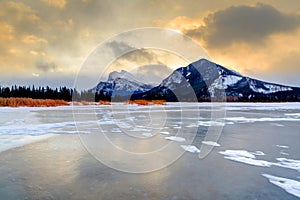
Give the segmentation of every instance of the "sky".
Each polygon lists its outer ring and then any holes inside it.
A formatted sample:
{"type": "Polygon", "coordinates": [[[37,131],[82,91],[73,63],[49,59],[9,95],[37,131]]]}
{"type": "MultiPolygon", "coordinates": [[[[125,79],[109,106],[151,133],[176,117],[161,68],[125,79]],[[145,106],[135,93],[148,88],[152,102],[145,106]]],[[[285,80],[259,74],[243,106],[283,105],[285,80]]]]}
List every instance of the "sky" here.
{"type": "MultiPolygon", "coordinates": [[[[0,0],[0,85],[49,85],[53,87],[62,86],[73,87],[75,79],[83,64],[88,57],[98,45],[122,32],[145,27],[157,27],[171,29],[192,39],[205,50],[211,60],[226,67],[233,69],[247,76],[267,81],[294,86],[300,86],[300,0],[263,0],[259,1],[247,0],[242,1],[238,0],[127,0],[33,0],[20,1],[0,0]]],[[[115,70],[126,69],[133,64],[142,66],[143,70],[139,70],[141,77],[143,72],[147,74],[150,70],[145,70],[145,65],[153,67],[154,74],[164,74],[177,67],[173,62],[181,60],[160,52],[146,62],[140,62],[153,53],[140,49],[138,56],[131,56],[131,62],[116,66],[115,70]],[[159,73],[160,67],[161,66],[164,73],[159,73]],[[166,57],[163,61],[157,57],[166,57]]],[[[113,51],[127,46],[119,42],[117,48],[113,40],[110,47],[113,51]]]]}

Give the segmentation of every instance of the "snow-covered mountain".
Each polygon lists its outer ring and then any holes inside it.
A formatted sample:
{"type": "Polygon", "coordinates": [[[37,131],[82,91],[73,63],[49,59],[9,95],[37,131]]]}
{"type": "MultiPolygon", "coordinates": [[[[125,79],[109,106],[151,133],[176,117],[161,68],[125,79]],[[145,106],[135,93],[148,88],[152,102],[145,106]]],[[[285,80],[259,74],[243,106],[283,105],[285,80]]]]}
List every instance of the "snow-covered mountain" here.
{"type": "Polygon", "coordinates": [[[129,95],[145,92],[153,87],[152,85],[144,84],[136,80],[136,78],[130,73],[124,70],[120,72],[114,71],[110,73],[107,81],[103,81],[99,82],[97,86],[91,90],[94,92],[103,93],[104,95],[108,95],[112,97],[121,96],[131,96],[129,95]]]}
{"type": "Polygon", "coordinates": [[[241,101],[289,101],[300,98],[300,89],[298,88],[281,85],[262,81],[246,77],[234,71],[212,62],[205,59],[201,59],[197,61],[188,65],[188,66],[179,68],[161,82],[161,84],[144,93],[134,95],[133,98],[144,98],[148,99],[157,98],[163,98],[169,101],[175,101],[179,100],[184,101],[190,101],[194,95],[199,101],[208,100],[211,98],[217,98],[226,95],[228,100],[241,101]]]}

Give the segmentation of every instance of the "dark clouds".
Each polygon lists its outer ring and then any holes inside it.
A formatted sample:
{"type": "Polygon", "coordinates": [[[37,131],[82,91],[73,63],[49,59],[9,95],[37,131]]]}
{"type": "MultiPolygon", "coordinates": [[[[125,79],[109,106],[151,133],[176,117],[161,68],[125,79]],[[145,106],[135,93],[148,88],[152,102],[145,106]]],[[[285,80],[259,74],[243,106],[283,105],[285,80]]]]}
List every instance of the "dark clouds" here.
{"type": "Polygon", "coordinates": [[[218,11],[207,16],[204,20],[206,26],[200,26],[198,29],[186,30],[186,34],[193,37],[204,39],[208,47],[213,48],[223,47],[237,42],[243,42],[257,44],[263,43],[267,37],[275,33],[286,33],[291,32],[300,27],[300,16],[296,14],[286,14],[269,5],[262,4],[258,4],[255,6],[233,6],[223,10],[218,11]]]}
{"type": "Polygon", "coordinates": [[[40,61],[36,63],[36,67],[39,71],[46,72],[53,72],[57,69],[57,65],[53,62],[44,62],[44,61],[42,62],[40,61]]]}
{"type": "Polygon", "coordinates": [[[160,84],[163,79],[170,75],[173,71],[174,70],[165,65],[161,64],[156,64],[158,65],[147,65],[141,66],[138,68],[137,68],[130,72],[135,75],[136,78],[137,76],[139,81],[151,84],[156,85],[160,84]]]}
{"type": "Polygon", "coordinates": [[[107,47],[111,49],[116,58],[119,58],[120,56],[120,59],[125,60],[129,62],[138,63],[143,63],[145,62],[150,64],[151,63],[155,63],[160,64],[160,61],[158,61],[158,55],[151,51],[152,50],[141,48],[140,49],[130,46],[130,45],[123,42],[113,41],[109,43],[108,42],[107,47]]]}
{"type": "Polygon", "coordinates": [[[111,49],[113,51],[114,55],[118,57],[123,54],[125,53],[123,52],[130,52],[135,50],[137,49],[123,42],[112,41],[112,42],[107,43],[107,47],[111,49]]]}

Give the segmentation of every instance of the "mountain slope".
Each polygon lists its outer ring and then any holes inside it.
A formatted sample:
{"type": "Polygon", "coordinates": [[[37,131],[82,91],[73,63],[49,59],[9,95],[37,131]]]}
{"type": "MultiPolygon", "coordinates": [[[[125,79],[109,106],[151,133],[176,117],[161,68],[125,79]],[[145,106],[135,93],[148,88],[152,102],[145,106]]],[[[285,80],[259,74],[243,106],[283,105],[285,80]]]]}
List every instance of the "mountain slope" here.
{"type": "Polygon", "coordinates": [[[120,71],[122,72],[117,72],[115,71],[110,73],[107,81],[103,81],[99,82],[97,86],[91,90],[95,93],[97,93],[96,92],[113,97],[120,96],[129,96],[133,94],[141,93],[151,89],[154,86],[150,85],[141,83],[137,81],[133,75],[128,72],[124,70],[120,71]]]}
{"type": "Polygon", "coordinates": [[[177,69],[157,86],[146,92],[135,95],[131,98],[136,99],[142,98],[147,99],[155,99],[160,98],[165,99],[168,101],[209,101],[213,98],[217,99],[226,96],[228,101],[296,101],[300,100],[300,89],[295,87],[291,87],[262,81],[246,77],[232,70],[230,70],[222,66],[204,59],[200,59],[200,60],[183,67],[177,69]]]}

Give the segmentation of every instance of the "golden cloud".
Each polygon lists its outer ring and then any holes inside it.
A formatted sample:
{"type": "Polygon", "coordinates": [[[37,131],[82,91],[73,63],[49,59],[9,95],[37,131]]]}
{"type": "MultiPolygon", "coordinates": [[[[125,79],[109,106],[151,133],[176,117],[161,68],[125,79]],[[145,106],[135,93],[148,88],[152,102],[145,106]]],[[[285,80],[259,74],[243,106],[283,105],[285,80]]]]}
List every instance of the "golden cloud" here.
{"type": "Polygon", "coordinates": [[[178,30],[182,31],[185,30],[196,29],[203,25],[203,24],[202,20],[198,19],[192,19],[186,16],[179,16],[169,21],[159,20],[155,20],[154,23],[160,26],[170,29],[178,30]]]}
{"type": "Polygon", "coordinates": [[[5,41],[12,40],[14,37],[13,32],[14,34],[14,30],[12,26],[4,22],[0,22],[0,41],[5,41]]]}
{"type": "Polygon", "coordinates": [[[67,1],[65,0],[41,0],[51,6],[59,8],[64,8],[67,3],[67,1]]]}
{"type": "Polygon", "coordinates": [[[32,35],[26,35],[22,37],[21,41],[24,43],[29,44],[44,43],[48,43],[48,41],[46,39],[37,37],[38,36],[32,35]]]}

